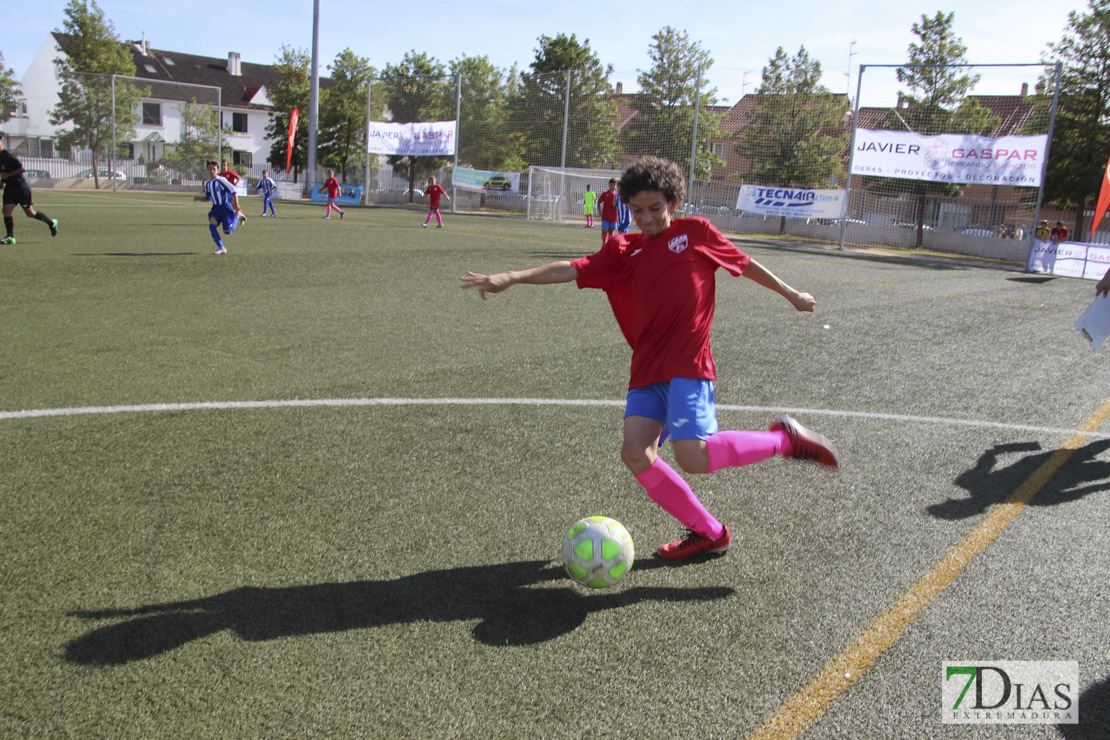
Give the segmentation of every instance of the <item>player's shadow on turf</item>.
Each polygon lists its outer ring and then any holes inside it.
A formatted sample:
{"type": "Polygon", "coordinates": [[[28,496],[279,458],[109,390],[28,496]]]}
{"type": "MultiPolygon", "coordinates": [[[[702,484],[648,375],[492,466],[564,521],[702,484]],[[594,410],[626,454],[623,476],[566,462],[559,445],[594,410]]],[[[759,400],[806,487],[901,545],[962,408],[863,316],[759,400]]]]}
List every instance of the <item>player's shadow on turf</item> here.
{"type": "Polygon", "coordinates": [[[1075,724],[1060,724],[1055,727],[1065,740],[1089,740],[1093,738],[1110,738],[1110,677],[1104,677],[1081,694],[1078,699],[1079,722],[1075,724]]]}
{"type": "Polygon", "coordinates": [[[115,257],[157,257],[190,256],[200,254],[203,252],[192,251],[188,252],[122,252],[81,253],[72,253],[71,256],[102,257],[102,256],[115,257]]]}
{"type": "MultiPolygon", "coordinates": [[[[539,643],[569,633],[583,623],[590,613],[650,601],[693,601],[726,598],[735,592],[731,587],[676,588],[636,587],[591,593],[570,584],[563,587],[528,588],[537,584],[567,579],[562,568],[547,561],[530,561],[422,572],[392,580],[333,583],[276,588],[245,587],[204,598],[131,608],[73,612],[69,615],[91,620],[127,619],[94,629],[66,645],[65,658],[74,663],[92,665],[122,664],[155,656],[223,630],[233,630],[242,640],[261,641],[299,635],[320,634],[402,623],[480,620],[472,632],[474,638],[493,647],[539,643]]],[[[639,570],[659,567],[653,560],[635,566],[639,570]]]]}
{"type": "MultiPolygon", "coordinates": [[[[1037,471],[1056,451],[1041,451],[1041,445],[1036,442],[998,444],[982,454],[975,466],[954,479],[955,484],[968,491],[969,498],[953,499],[927,507],[927,511],[937,518],[951,520],[962,519],[982,514],[991,506],[1002,502],[1037,471]],[[1026,454],[1008,465],[1003,466],[1003,457],[1032,452],[1037,454],[1026,454]]],[[[1074,451],[1064,464],[1057,470],[1030,502],[1033,506],[1050,506],[1077,500],[1091,493],[1110,490],[1110,459],[1099,459],[1110,447],[1110,438],[1090,443],[1074,451]]]]}

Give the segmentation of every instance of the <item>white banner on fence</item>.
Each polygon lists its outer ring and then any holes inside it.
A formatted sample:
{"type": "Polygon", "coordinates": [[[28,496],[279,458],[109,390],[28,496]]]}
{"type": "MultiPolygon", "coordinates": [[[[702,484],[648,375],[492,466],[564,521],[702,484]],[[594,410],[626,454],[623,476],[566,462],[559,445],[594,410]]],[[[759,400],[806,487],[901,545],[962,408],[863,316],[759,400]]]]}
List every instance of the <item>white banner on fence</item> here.
{"type": "Polygon", "coordinates": [[[743,185],[740,190],[737,202],[737,210],[766,215],[833,219],[842,217],[845,204],[845,190],[821,190],[743,185]]]}
{"type": "Polygon", "coordinates": [[[509,193],[519,193],[520,172],[509,172],[474,170],[460,167],[454,169],[452,173],[452,185],[456,188],[475,191],[495,191],[509,193]]]}
{"type": "Polygon", "coordinates": [[[403,156],[449,156],[455,154],[455,121],[397,123],[383,122],[368,122],[368,153],[403,156]]]}
{"type": "Polygon", "coordinates": [[[1096,280],[1101,279],[1110,267],[1110,245],[1098,245],[1086,243],[1064,242],[1057,243],[1050,240],[1042,240],[1036,239],[1030,256],[1028,267],[1029,271],[1049,273],[1055,275],[1096,280]]]}
{"type": "Polygon", "coordinates": [[[1047,135],[990,137],[952,134],[924,136],[908,132],[857,129],[851,174],[968,184],[992,184],[1036,187],[1040,185],[1047,141],[1047,135]]]}

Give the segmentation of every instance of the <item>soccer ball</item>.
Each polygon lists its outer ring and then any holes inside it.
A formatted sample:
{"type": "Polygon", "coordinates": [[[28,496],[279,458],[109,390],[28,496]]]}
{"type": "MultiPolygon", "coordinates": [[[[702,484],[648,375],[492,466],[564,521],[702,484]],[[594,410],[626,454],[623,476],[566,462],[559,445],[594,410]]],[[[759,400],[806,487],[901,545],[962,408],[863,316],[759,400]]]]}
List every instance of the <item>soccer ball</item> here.
{"type": "Polygon", "coordinates": [[[623,578],[632,567],[634,560],[634,546],[632,538],[623,525],[611,518],[602,516],[592,516],[580,520],[570,527],[564,538],[560,555],[567,573],[577,583],[592,588],[603,588],[614,585],[623,578]]]}

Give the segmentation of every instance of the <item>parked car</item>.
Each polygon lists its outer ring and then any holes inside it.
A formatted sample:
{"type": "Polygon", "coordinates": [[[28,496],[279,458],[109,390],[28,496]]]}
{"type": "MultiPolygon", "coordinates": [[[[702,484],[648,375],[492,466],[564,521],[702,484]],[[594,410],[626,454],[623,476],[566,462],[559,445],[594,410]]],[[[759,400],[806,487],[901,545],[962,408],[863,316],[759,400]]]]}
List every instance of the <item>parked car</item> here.
{"type": "Polygon", "coordinates": [[[512,189],[512,183],[511,179],[503,175],[495,175],[483,181],[483,187],[488,190],[492,190],[497,189],[505,191],[512,189]]]}
{"type": "Polygon", "coordinates": [[[965,228],[961,233],[963,235],[981,237],[994,237],[997,235],[994,230],[980,227],[965,228]]]}
{"type": "MultiPolygon", "coordinates": [[[[112,179],[119,180],[128,180],[127,174],[120,170],[116,170],[110,174],[108,169],[100,169],[97,174],[99,179],[104,180],[112,179]]],[[[79,172],[75,177],[79,179],[94,179],[93,169],[90,168],[79,172]]]]}
{"type": "Polygon", "coordinates": [[[52,178],[51,174],[45,170],[34,169],[32,170],[26,170],[24,174],[25,178],[31,179],[52,178]]]}

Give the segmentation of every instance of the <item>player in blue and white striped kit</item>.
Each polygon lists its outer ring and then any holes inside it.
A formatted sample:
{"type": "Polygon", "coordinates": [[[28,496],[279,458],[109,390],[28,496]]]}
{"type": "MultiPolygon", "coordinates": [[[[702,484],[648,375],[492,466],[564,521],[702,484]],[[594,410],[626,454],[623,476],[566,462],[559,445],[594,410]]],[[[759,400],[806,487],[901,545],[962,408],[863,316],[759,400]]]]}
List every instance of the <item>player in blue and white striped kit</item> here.
{"type": "Polygon", "coordinates": [[[629,233],[632,218],[629,206],[623,201],[618,193],[613,200],[617,210],[617,234],[625,234],[629,233]]]}
{"type": "Polygon", "coordinates": [[[272,217],[276,217],[273,204],[273,194],[276,189],[276,183],[269,176],[268,170],[264,170],[262,179],[258,181],[256,188],[263,197],[263,206],[262,217],[266,216],[267,206],[269,209],[272,217]]]}
{"type": "Polygon", "coordinates": [[[213,204],[208,214],[211,234],[218,248],[213,254],[218,255],[226,255],[227,251],[217,228],[222,225],[224,234],[229,235],[234,231],[239,222],[238,214],[239,210],[235,188],[228,180],[218,175],[219,167],[217,162],[210,160],[206,163],[210,180],[205,185],[205,196],[194,196],[194,201],[208,201],[213,204]]]}

